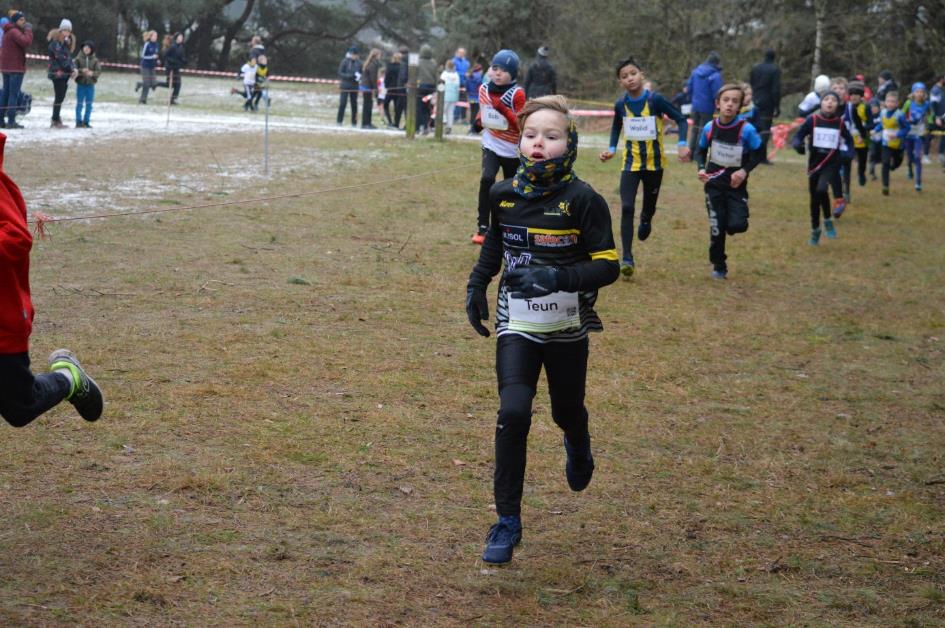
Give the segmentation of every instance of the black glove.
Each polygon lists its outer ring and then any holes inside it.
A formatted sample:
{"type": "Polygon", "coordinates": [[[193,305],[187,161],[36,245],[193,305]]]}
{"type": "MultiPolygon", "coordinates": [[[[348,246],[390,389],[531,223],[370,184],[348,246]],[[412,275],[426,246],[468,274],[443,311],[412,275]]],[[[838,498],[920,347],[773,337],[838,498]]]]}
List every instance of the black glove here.
{"type": "Polygon", "coordinates": [[[806,151],[805,150],[805,145],[803,144],[798,144],[794,146],[794,147],[797,153],[801,155],[804,155],[806,151]]]}
{"type": "Polygon", "coordinates": [[[481,320],[489,320],[489,311],[488,302],[484,288],[467,287],[466,307],[466,311],[469,322],[479,335],[486,337],[490,337],[490,332],[486,327],[482,325],[481,320]]]}
{"type": "Polygon", "coordinates": [[[508,272],[505,277],[506,285],[510,291],[513,298],[524,299],[541,297],[552,293],[558,290],[557,268],[545,266],[527,266],[516,268],[508,272]]]}

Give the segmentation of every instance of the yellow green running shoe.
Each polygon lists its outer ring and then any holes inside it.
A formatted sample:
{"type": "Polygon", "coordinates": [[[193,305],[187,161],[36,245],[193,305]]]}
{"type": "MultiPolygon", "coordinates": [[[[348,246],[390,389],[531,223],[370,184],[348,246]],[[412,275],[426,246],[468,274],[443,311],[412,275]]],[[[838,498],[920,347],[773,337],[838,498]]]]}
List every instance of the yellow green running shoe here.
{"type": "Polygon", "coordinates": [[[104,405],[104,400],[101,390],[95,381],[87,374],[74,354],[67,349],[57,349],[50,354],[48,362],[51,371],[68,369],[72,375],[73,385],[67,400],[74,406],[82,418],[90,422],[98,420],[102,416],[104,405]]]}

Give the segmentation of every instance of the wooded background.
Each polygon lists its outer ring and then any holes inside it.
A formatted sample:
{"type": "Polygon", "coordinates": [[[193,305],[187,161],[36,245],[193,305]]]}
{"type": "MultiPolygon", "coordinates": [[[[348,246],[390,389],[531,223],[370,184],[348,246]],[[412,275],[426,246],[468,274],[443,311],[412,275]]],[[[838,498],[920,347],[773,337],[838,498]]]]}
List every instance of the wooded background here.
{"type": "Polygon", "coordinates": [[[718,0],[700,5],[682,0],[644,1],[585,0],[568,3],[548,0],[380,0],[301,2],[294,0],[86,0],[79,6],[67,0],[44,0],[32,5],[14,4],[26,13],[38,33],[32,51],[44,53],[46,29],[55,27],[64,16],[73,22],[78,40],[95,39],[102,59],[137,62],[143,30],[185,33],[191,68],[234,70],[241,66],[252,34],[262,35],[275,73],[333,77],[347,46],[357,42],[363,49],[381,43],[389,50],[404,44],[416,51],[423,42],[432,45],[439,62],[449,58],[457,46],[466,46],[471,58],[488,57],[504,46],[518,51],[525,66],[540,45],[549,45],[559,74],[559,90],[572,96],[598,97],[614,93],[613,62],[632,53],[663,93],[674,93],[711,49],[720,52],[725,79],[744,79],[767,47],[776,50],[782,68],[784,93],[806,91],[815,72],[848,76],[863,72],[873,85],[879,71],[889,68],[900,81],[929,80],[945,71],[945,0],[718,0]]]}

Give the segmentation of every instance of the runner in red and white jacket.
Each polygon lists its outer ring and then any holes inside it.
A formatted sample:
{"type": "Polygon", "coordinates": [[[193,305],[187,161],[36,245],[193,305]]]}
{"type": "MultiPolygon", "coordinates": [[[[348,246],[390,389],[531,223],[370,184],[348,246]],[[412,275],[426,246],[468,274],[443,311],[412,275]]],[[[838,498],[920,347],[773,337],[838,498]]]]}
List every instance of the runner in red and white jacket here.
{"type": "Polygon", "coordinates": [[[477,232],[471,240],[476,244],[483,244],[489,225],[489,191],[494,184],[500,166],[506,179],[514,175],[519,166],[518,149],[520,131],[517,117],[526,101],[525,91],[515,83],[520,63],[516,52],[509,50],[502,50],[494,56],[488,72],[489,82],[480,86],[479,91],[480,108],[476,123],[483,128],[482,141],[482,168],[478,200],[477,232]]]}

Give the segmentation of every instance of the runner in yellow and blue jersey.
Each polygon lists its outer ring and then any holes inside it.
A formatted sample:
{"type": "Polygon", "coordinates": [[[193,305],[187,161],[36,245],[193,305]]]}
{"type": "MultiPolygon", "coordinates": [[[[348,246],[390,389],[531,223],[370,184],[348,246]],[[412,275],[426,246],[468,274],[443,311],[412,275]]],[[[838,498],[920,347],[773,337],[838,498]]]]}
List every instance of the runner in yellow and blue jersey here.
{"type": "Polygon", "coordinates": [[[666,160],[663,139],[664,115],[674,120],[679,128],[678,159],[683,162],[690,160],[691,153],[686,141],[688,126],[687,118],[663,97],[644,88],[645,77],[640,65],[632,56],[617,63],[616,73],[618,80],[627,93],[615,103],[614,116],[610,137],[609,148],[598,155],[602,162],[615,156],[621,129],[625,136],[620,187],[622,213],[620,230],[622,250],[621,273],[628,277],[633,274],[635,267],[632,250],[636,193],[642,181],[643,186],[643,206],[637,235],[642,242],[649,237],[666,160]]]}

